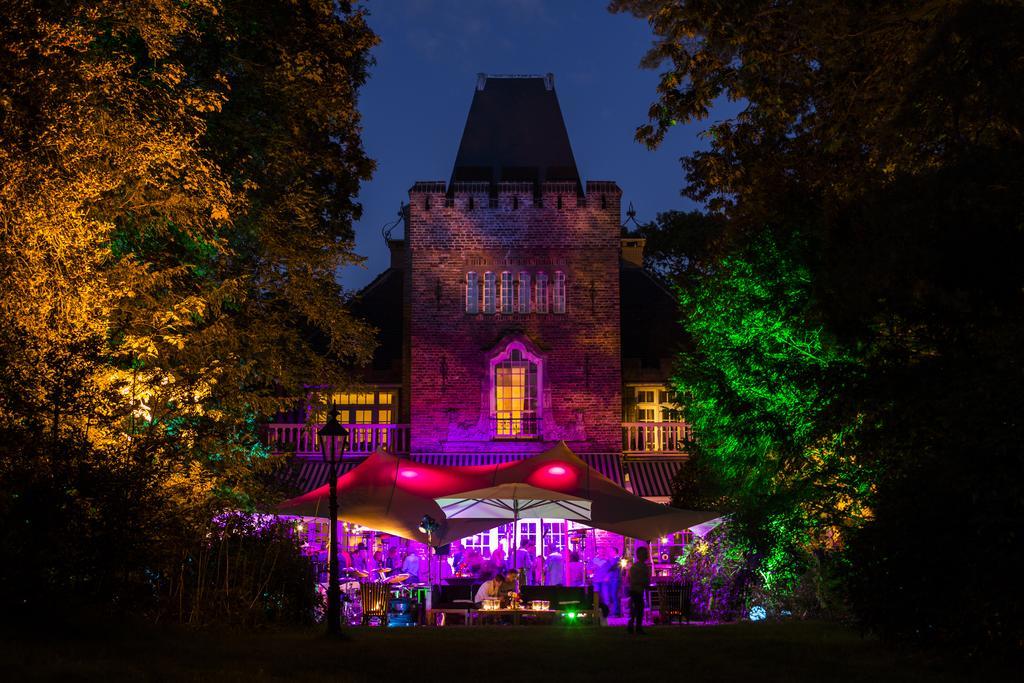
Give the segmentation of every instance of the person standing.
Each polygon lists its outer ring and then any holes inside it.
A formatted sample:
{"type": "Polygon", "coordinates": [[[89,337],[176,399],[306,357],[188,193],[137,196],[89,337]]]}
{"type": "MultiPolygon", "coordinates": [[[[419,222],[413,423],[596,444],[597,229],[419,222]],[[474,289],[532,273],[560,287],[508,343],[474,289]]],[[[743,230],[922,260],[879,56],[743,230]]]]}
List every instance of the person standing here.
{"type": "Polygon", "coordinates": [[[387,556],[383,566],[386,568],[392,570],[392,572],[396,571],[400,568],[401,564],[399,557],[397,545],[390,545],[388,549],[387,556]]]}
{"type": "Polygon", "coordinates": [[[636,558],[629,570],[628,582],[630,603],[630,611],[627,632],[631,633],[643,634],[644,592],[650,587],[651,575],[651,568],[647,562],[649,555],[647,547],[642,546],[636,549],[636,558]]]}
{"type": "Polygon", "coordinates": [[[624,553],[623,549],[618,549],[618,553],[613,553],[613,557],[609,561],[609,568],[607,589],[610,609],[613,616],[618,617],[622,616],[621,601],[621,590],[623,570],[625,566],[624,553]]]}
{"type": "Polygon", "coordinates": [[[368,557],[365,543],[361,542],[357,546],[357,548],[352,557],[352,568],[362,571],[368,571],[368,557]]]}
{"type": "Polygon", "coordinates": [[[495,569],[495,573],[504,573],[506,565],[506,561],[505,550],[499,545],[491,554],[490,560],[495,569]]]}
{"type": "Polygon", "coordinates": [[[545,566],[543,554],[538,553],[533,562],[533,583],[536,585],[545,585],[545,566]]]}
{"type": "Polygon", "coordinates": [[[573,586],[584,586],[584,566],[577,551],[572,551],[569,556],[568,571],[568,585],[573,586]]]}
{"type": "Polygon", "coordinates": [[[545,579],[545,585],[551,586],[564,585],[564,560],[562,554],[556,546],[549,546],[546,564],[545,579]]]}
{"type": "Polygon", "coordinates": [[[528,579],[528,583],[532,584],[536,581],[532,576],[533,557],[530,548],[533,545],[531,541],[523,539],[519,547],[516,551],[516,560],[515,567],[520,570],[524,570],[528,579]]]}
{"type": "Polygon", "coordinates": [[[402,573],[410,574],[408,580],[411,583],[420,583],[420,558],[416,550],[410,549],[404,559],[402,566],[402,573]]]}

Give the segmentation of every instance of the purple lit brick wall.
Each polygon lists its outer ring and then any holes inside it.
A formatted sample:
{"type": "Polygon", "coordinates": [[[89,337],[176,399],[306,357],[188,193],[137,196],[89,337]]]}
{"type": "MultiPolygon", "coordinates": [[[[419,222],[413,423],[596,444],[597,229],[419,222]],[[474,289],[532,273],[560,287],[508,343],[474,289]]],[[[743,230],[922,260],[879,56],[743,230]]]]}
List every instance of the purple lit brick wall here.
{"type": "Polygon", "coordinates": [[[620,190],[614,183],[588,182],[585,200],[576,196],[575,184],[545,184],[539,207],[528,185],[503,184],[493,207],[485,185],[457,184],[451,207],[446,199],[444,183],[417,183],[410,192],[410,213],[407,235],[411,273],[407,286],[409,333],[409,405],[413,452],[525,452],[542,450],[561,438],[579,452],[618,452],[621,448],[621,387],[619,313],[620,190]],[[514,334],[531,342],[545,358],[541,438],[536,441],[495,441],[491,435],[488,358],[498,342],[514,334]],[[466,314],[465,302],[466,272],[477,271],[482,282],[487,271],[528,271],[534,284],[539,270],[549,275],[549,297],[553,300],[555,271],[564,271],[567,281],[567,313],[466,314]]]}

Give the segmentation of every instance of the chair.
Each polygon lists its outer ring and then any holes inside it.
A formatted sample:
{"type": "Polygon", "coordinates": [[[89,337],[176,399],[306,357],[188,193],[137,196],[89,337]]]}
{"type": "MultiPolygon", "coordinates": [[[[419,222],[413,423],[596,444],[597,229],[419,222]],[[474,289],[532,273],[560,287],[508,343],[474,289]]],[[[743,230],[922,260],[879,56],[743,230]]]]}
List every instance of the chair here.
{"type": "Polygon", "coordinates": [[[685,619],[688,624],[690,620],[690,602],[691,586],[688,582],[680,584],[658,584],[656,592],[652,591],[651,596],[651,611],[655,611],[655,600],[660,623],[664,624],[676,621],[681,622],[685,619]]]}
{"type": "Polygon", "coordinates": [[[387,626],[387,613],[390,594],[390,584],[365,582],[360,585],[360,593],[362,613],[362,625],[369,625],[371,618],[378,617],[383,625],[387,626]]]}

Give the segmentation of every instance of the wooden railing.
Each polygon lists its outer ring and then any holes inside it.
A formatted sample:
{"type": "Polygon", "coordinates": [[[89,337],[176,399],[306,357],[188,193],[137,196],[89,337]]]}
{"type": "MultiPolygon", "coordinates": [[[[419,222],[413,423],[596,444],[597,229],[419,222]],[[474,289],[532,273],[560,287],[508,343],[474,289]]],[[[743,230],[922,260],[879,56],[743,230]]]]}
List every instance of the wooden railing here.
{"type": "Polygon", "coordinates": [[[634,422],[622,424],[623,444],[623,450],[624,454],[643,453],[683,453],[687,451],[687,446],[693,439],[692,430],[686,422],[634,422]]]}
{"type": "MultiPolygon", "coordinates": [[[[394,453],[409,453],[409,424],[347,424],[343,425],[349,432],[348,445],[345,450],[345,455],[365,455],[378,450],[394,453]]],[[[273,452],[293,451],[300,456],[321,456],[321,451],[317,432],[323,425],[273,423],[266,426],[267,443],[273,452]]]]}

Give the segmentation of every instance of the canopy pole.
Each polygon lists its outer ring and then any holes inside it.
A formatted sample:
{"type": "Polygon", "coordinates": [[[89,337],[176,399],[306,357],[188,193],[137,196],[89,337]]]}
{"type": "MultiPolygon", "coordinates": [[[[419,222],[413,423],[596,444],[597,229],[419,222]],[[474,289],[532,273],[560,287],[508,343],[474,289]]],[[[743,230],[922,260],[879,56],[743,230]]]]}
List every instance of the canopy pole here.
{"type": "Polygon", "coordinates": [[[512,538],[514,547],[509,550],[513,554],[514,560],[514,564],[513,564],[518,576],[518,505],[514,505],[514,512],[513,531],[512,538]]]}
{"type": "Polygon", "coordinates": [[[568,525],[568,520],[563,518],[563,547],[562,551],[563,571],[563,585],[570,586],[570,570],[571,563],[570,559],[568,525]]]}

